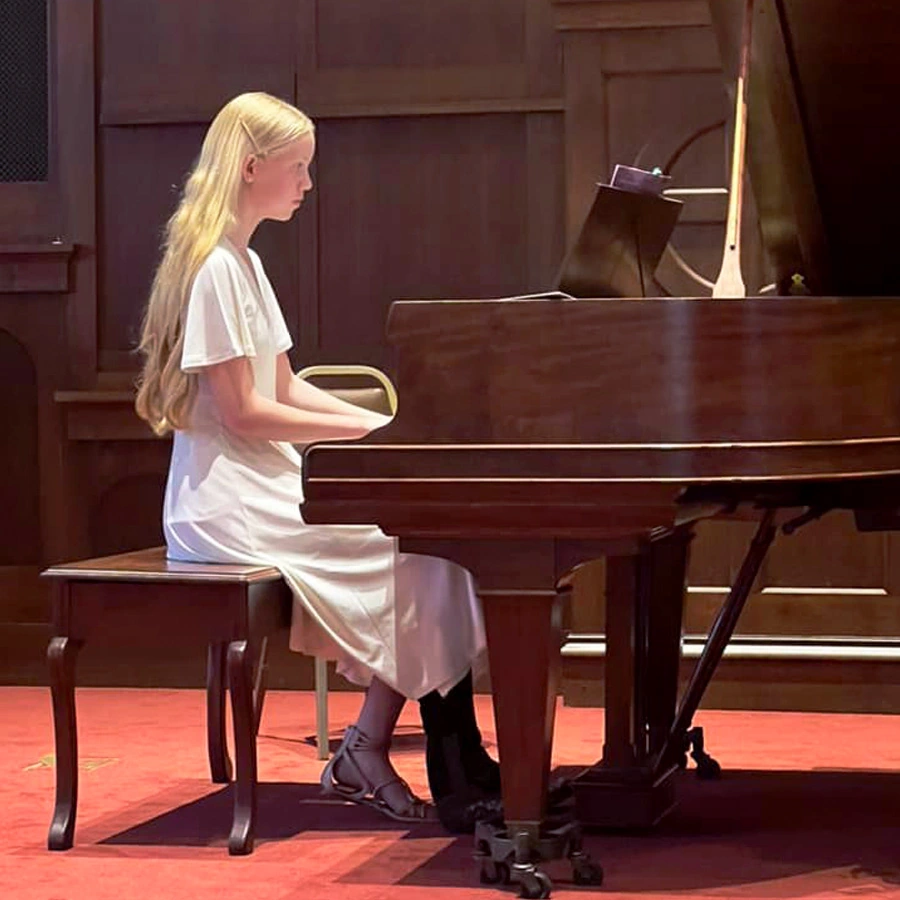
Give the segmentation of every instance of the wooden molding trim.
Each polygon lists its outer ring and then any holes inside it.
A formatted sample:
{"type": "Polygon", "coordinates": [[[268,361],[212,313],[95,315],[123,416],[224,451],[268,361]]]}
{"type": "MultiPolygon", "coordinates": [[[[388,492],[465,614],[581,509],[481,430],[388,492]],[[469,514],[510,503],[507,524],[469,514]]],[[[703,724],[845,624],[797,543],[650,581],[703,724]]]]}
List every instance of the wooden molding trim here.
{"type": "MultiPolygon", "coordinates": [[[[740,635],[734,637],[724,651],[723,658],[736,660],[810,662],[817,661],[881,663],[900,663],[900,640],[893,638],[869,638],[860,636],[848,638],[818,638],[795,635],[776,635],[744,636],[740,635]]],[[[598,635],[582,636],[574,635],[562,648],[562,657],[589,659],[606,657],[605,637],[598,635]]],[[[685,659],[699,659],[707,640],[706,635],[684,635],[681,655],[685,659]]]]}
{"type": "Polygon", "coordinates": [[[711,20],[707,0],[551,0],[557,29],[561,31],[594,31],[698,26],[711,25],[711,20]]]}
{"type": "Polygon", "coordinates": [[[27,244],[0,244],[0,294],[15,293],[65,293],[70,292],[69,264],[74,252],[73,244],[60,242],[27,244]]]}
{"type": "MultiPolygon", "coordinates": [[[[304,105],[305,110],[316,120],[352,118],[405,117],[495,114],[515,114],[564,112],[564,98],[557,97],[441,100],[414,102],[379,102],[351,103],[329,102],[327,94],[304,105]]],[[[100,124],[106,126],[161,124],[196,124],[208,122],[216,110],[204,115],[198,111],[164,112],[149,110],[124,112],[116,110],[102,114],[100,124]]]]}

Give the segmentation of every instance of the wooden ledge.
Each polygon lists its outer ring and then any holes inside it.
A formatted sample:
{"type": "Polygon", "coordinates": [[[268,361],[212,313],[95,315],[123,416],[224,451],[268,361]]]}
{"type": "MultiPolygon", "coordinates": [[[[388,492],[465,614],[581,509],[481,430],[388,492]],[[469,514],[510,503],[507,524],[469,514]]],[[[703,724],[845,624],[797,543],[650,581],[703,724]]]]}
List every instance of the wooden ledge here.
{"type": "Polygon", "coordinates": [[[702,26],[712,24],[707,0],[552,0],[556,27],[560,31],[595,31],[632,29],[702,26]]]}
{"type": "Polygon", "coordinates": [[[0,293],[66,293],[70,291],[69,262],[74,252],[73,244],[64,242],[0,244],[0,293]]]}
{"type": "Polygon", "coordinates": [[[134,410],[135,390],[119,387],[87,390],[66,390],[54,392],[54,400],[61,407],[67,439],[73,441],[141,440],[160,440],[134,410]]]}
{"type": "MultiPolygon", "coordinates": [[[[819,661],[900,663],[900,639],[860,637],[833,638],[777,635],[739,635],[734,637],[725,649],[723,658],[735,660],[813,662],[819,661]]],[[[603,658],[606,654],[606,641],[603,635],[574,635],[562,648],[562,656],[568,658],[603,658]]],[[[682,658],[687,659],[699,659],[708,638],[702,635],[685,635],[682,644],[682,658]]]]}

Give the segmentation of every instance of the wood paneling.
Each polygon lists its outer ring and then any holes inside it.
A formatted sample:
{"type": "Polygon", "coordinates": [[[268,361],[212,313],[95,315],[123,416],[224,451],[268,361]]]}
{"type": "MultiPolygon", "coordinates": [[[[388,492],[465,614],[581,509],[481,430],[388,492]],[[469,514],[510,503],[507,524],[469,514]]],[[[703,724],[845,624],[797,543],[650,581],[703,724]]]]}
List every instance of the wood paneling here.
{"type": "MultiPolygon", "coordinates": [[[[175,209],[185,174],[199,151],[204,129],[198,125],[164,127],[121,127],[101,129],[99,150],[101,163],[99,232],[100,258],[98,302],[98,338],[102,365],[104,352],[113,351],[127,354],[136,344],[166,221],[175,209]]],[[[129,368],[136,368],[136,361],[129,368]]]]}
{"type": "MultiPolygon", "coordinates": [[[[200,149],[205,129],[202,125],[157,125],[138,127],[109,127],[101,130],[102,171],[100,197],[101,210],[100,227],[101,256],[98,327],[101,369],[135,369],[140,362],[132,353],[139,336],[141,320],[160,251],[165,224],[177,205],[185,177],[200,149]]],[[[297,266],[311,267],[310,253],[296,254],[298,226],[266,223],[259,229],[252,245],[261,253],[290,326],[295,330],[298,317],[297,266]]],[[[299,218],[314,218],[314,210],[304,209],[299,218]]]]}
{"type": "MultiPolygon", "coordinates": [[[[596,179],[606,177],[615,162],[665,166],[676,152],[683,149],[671,172],[676,187],[718,187],[726,185],[728,132],[715,123],[729,119],[729,99],[723,87],[720,58],[705,4],[667,0],[553,0],[556,22],[563,35],[565,60],[567,232],[571,237],[580,226],[596,179]],[[695,135],[700,135],[685,150],[683,144],[695,135]]],[[[857,534],[849,515],[830,515],[775,544],[738,631],[767,635],[864,634],[895,635],[900,631],[895,536],[857,534]]],[[[712,695],[712,701],[740,705],[740,679],[746,679],[746,703],[817,705],[834,708],[845,700],[853,708],[875,708],[880,684],[888,693],[895,668],[870,666],[882,681],[865,691],[862,685],[839,692],[834,677],[816,664],[768,667],[760,685],[747,666],[728,665],[724,679],[738,679],[712,695]],[[796,685],[779,700],[775,679],[783,677],[810,681],[806,688],[796,685]]],[[[714,590],[731,584],[753,529],[738,521],[702,524],[692,548],[685,626],[690,633],[704,633],[723,596],[714,590]]],[[[720,265],[725,205],[722,199],[688,200],[672,242],[699,275],[713,281],[720,265]]],[[[585,633],[603,633],[602,564],[578,574],[571,618],[573,630],[585,633]]],[[[751,291],[771,280],[751,206],[744,222],[744,273],[751,291]]],[[[680,271],[669,255],[657,273],[661,289],[677,295],[701,296],[709,292],[680,271]]],[[[570,668],[567,695],[600,698],[598,681],[601,661],[580,660],[577,675],[570,668]]],[[[777,369],[765,374],[774,381],[771,398],[778,403],[777,369]]],[[[843,666],[841,676],[853,680],[852,666],[843,666]]]]}
{"type": "Polygon", "coordinates": [[[73,249],[71,244],[55,243],[0,245],[0,294],[17,293],[39,293],[58,292],[67,293],[70,289],[69,265],[73,249]]]}
{"type": "Polygon", "coordinates": [[[95,0],[57,0],[57,65],[55,71],[57,82],[57,154],[63,224],[60,236],[76,248],[72,268],[73,285],[65,315],[69,341],[66,355],[68,371],[66,381],[69,386],[85,386],[94,382],[97,366],[97,265],[95,128],[86,124],[95,122],[95,0]]]}
{"type": "Polygon", "coordinates": [[[709,24],[709,12],[706,0],[549,0],[555,6],[557,27],[564,31],[608,29],[637,29],[679,27],[709,24]]]}
{"type": "Polygon", "coordinates": [[[383,0],[377,3],[360,4],[355,0],[328,0],[317,5],[317,58],[321,68],[387,66],[392,67],[421,67],[498,65],[522,63],[524,54],[525,8],[521,0],[494,0],[487,4],[461,0],[431,0],[426,4],[413,0],[383,0]]]}
{"type": "Polygon", "coordinates": [[[470,121],[452,117],[393,120],[361,120],[324,123],[319,134],[320,251],[319,352],[326,356],[382,364],[385,360],[382,334],[390,301],[401,298],[502,296],[528,289],[528,209],[527,124],[524,116],[479,116],[470,121]]]}
{"type": "MultiPolygon", "coordinates": [[[[397,297],[479,297],[548,289],[590,198],[593,184],[619,162],[664,163],[686,139],[729,115],[705,0],[322,0],[257,0],[250,8],[236,0],[56,0],[53,177],[47,185],[0,185],[0,241],[72,245],[68,266],[57,257],[53,286],[32,268],[26,281],[0,259],[0,291],[28,288],[0,299],[0,325],[22,349],[0,354],[9,378],[27,388],[9,399],[18,469],[0,487],[24,521],[0,571],[0,653],[24,635],[34,648],[44,641],[45,592],[33,577],[37,564],[159,542],[160,501],[171,443],[153,439],[131,411],[130,384],[138,361],[132,353],[164,226],[207,123],[224,101],[243,90],[261,89],[292,99],[317,118],[319,145],[313,172],[316,188],[291,225],[266,224],[255,239],[295,340],[294,363],[367,361],[390,366],[383,336],[386,307],[397,297]]],[[[855,535],[845,517],[830,517],[777,544],[746,614],[744,628],[770,634],[821,631],[888,634],[895,628],[900,558],[895,537],[855,535]],[[777,593],[831,585],[884,591],[861,596],[777,593]]],[[[749,534],[744,522],[704,524],[694,545],[689,583],[710,589],[730,583],[749,534]]],[[[715,198],[687,203],[674,245],[709,280],[717,271],[724,202],[715,198]]],[[[690,145],[672,171],[679,186],[724,186],[727,134],[715,128],[690,145]]],[[[98,658],[89,680],[187,684],[202,677],[202,666],[167,659],[160,666],[98,658]]],[[[693,592],[687,599],[688,630],[705,628],[719,595],[693,592]]],[[[284,652],[273,666],[273,684],[310,683],[305,664],[284,652]]],[[[703,292],[667,258],[660,269],[661,288],[682,296],[703,292]]],[[[602,631],[603,606],[595,595],[572,611],[578,631],[602,631]]],[[[748,282],[763,282],[764,266],[751,258],[748,282]]],[[[763,702],[765,693],[749,687],[746,702],[763,702]]],[[[797,683],[784,695],[809,700],[797,683]]],[[[860,704],[858,684],[844,692],[860,704]]]]}
{"type": "Polygon", "coordinates": [[[17,566],[38,563],[41,558],[41,544],[39,502],[39,472],[36,374],[34,364],[27,350],[6,331],[0,331],[0,383],[16,389],[3,391],[0,401],[0,416],[6,424],[0,448],[0,507],[14,513],[0,545],[0,566],[17,566]]]}
{"type": "Polygon", "coordinates": [[[103,124],[151,122],[191,122],[208,120],[223,103],[244,90],[262,90],[291,99],[294,88],[295,3],[284,0],[254,0],[251,6],[236,0],[194,0],[190,3],[150,2],[143,0],[98,0],[100,21],[100,55],[99,64],[100,120],[103,124]]]}
{"type": "Polygon", "coordinates": [[[382,0],[378,3],[361,5],[347,0],[316,5],[316,15],[301,13],[301,27],[315,29],[315,50],[302,38],[304,55],[298,58],[298,97],[317,115],[415,114],[489,111],[545,109],[560,93],[561,60],[557,38],[549,22],[549,10],[544,0],[500,0],[487,4],[464,0],[436,0],[428,5],[409,0],[382,0]]]}

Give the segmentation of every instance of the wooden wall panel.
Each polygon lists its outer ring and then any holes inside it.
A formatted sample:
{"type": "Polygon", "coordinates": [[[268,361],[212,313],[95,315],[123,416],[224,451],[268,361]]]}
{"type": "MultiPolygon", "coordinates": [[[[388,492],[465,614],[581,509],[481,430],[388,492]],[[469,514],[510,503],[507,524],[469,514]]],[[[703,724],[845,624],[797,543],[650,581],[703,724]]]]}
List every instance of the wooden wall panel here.
{"type": "Polygon", "coordinates": [[[561,56],[546,0],[494,0],[489,5],[477,0],[438,0],[425,4],[410,0],[383,0],[363,5],[346,0],[330,3],[305,2],[298,7],[297,97],[314,115],[331,117],[382,114],[446,114],[464,112],[560,109],[561,56]]]}
{"type": "Polygon", "coordinates": [[[288,98],[293,97],[294,81],[295,3],[290,0],[254,0],[250,5],[240,0],[193,0],[189,3],[139,0],[98,0],[101,38],[99,66],[100,120],[103,124],[150,122],[200,121],[210,118],[225,101],[244,90],[263,90],[288,98]]]}
{"type": "Polygon", "coordinates": [[[318,61],[321,68],[385,66],[411,68],[451,66],[471,67],[523,63],[525,44],[525,8],[521,0],[493,0],[489,3],[473,0],[387,0],[375,3],[360,3],[356,0],[328,0],[317,5],[317,29],[318,61]]]}
{"type": "Polygon", "coordinates": [[[350,120],[325,123],[319,133],[320,248],[319,351],[330,356],[354,353],[359,361],[383,363],[383,330],[389,304],[397,298],[476,297],[502,296],[528,289],[527,229],[528,187],[526,119],[519,115],[483,115],[466,120],[455,117],[350,120]]]}
{"type": "Polygon", "coordinates": [[[135,369],[138,361],[130,356],[138,338],[141,319],[158,259],[164,224],[175,208],[184,175],[198,152],[204,129],[198,125],[167,127],[107,127],[100,130],[99,226],[100,262],[98,277],[98,337],[101,369],[135,369]]]}
{"type": "MultiPolygon", "coordinates": [[[[116,371],[135,369],[139,362],[133,354],[154,271],[159,258],[165,223],[176,207],[185,178],[199,151],[206,126],[198,124],[130,127],[108,127],[101,129],[100,242],[102,248],[100,273],[99,322],[100,369],[116,371]]],[[[263,256],[270,279],[278,293],[290,327],[296,332],[298,315],[296,224],[266,223],[259,230],[252,245],[263,256]]],[[[314,210],[305,209],[299,216],[314,219],[314,210]]]]}
{"type": "Polygon", "coordinates": [[[5,656],[7,631],[47,621],[47,592],[36,576],[45,563],[56,560],[65,551],[68,525],[67,485],[63,471],[59,422],[53,399],[53,388],[66,377],[66,295],[12,294],[0,297],[0,374],[7,389],[1,402],[4,425],[0,454],[0,499],[8,518],[0,559],[0,660],[5,656]]]}

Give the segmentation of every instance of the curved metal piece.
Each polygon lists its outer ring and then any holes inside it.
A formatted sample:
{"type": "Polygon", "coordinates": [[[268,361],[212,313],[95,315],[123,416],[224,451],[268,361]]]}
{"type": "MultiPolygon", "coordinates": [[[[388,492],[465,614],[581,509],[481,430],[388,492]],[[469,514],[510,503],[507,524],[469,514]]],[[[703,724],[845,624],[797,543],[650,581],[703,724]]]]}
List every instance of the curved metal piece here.
{"type": "Polygon", "coordinates": [[[298,377],[304,380],[320,376],[366,376],[370,377],[379,383],[385,392],[390,410],[392,415],[396,414],[398,402],[397,393],[393,384],[385,373],[372,366],[360,364],[350,364],[346,365],[313,365],[304,368],[297,373],[298,377]]]}
{"type": "Polygon", "coordinates": [[[664,254],[669,254],[677,267],[686,275],[698,284],[711,291],[714,285],[711,281],[707,279],[690,266],[675,248],[670,240],[664,251],[664,254]]]}
{"type": "Polygon", "coordinates": [[[666,174],[670,174],[672,169],[691,145],[701,138],[719,129],[724,129],[727,123],[724,118],[699,129],[684,140],[682,144],[677,148],[666,162],[663,170],[666,174]]]}

